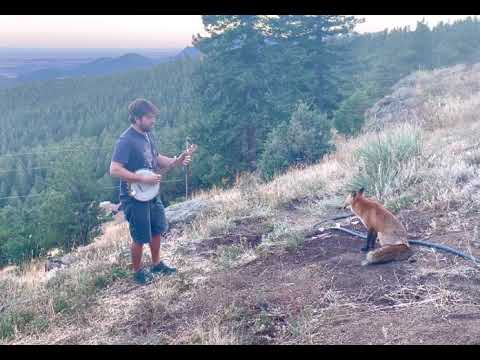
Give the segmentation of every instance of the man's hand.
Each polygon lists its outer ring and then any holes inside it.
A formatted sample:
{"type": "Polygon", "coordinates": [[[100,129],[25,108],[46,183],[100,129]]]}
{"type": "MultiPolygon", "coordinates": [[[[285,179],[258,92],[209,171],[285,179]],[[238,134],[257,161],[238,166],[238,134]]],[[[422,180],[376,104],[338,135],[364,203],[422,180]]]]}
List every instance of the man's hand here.
{"type": "Polygon", "coordinates": [[[158,163],[161,168],[168,168],[172,167],[181,166],[181,165],[186,166],[190,164],[192,157],[192,153],[196,150],[197,146],[197,145],[192,144],[194,145],[190,145],[189,150],[182,153],[180,156],[172,158],[164,156],[159,154],[157,160],[158,158],[158,163]]]}
{"type": "Polygon", "coordinates": [[[142,175],[140,182],[148,184],[156,184],[161,182],[162,177],[163,176],[159,174],[155,174],[153,175],[142,175]]]}
{"type": "Polygon", "coordinates": [[[178,160],[178,163],[180,163],[184,166],[188,166],[191,161],[191,155],[187,155],[183,157],[183,161],[180,157],[178,160]]]}
{"type": "Polygon", "coordinates": [[[178,164],[182,164],[184,166],[188,166],[191,161],[192,157],[192,153],[197,150],[197,145],[193,144],[189,146],[188,150],[180,155],[179,158],[176,159],[176,163],[178,164]]]}

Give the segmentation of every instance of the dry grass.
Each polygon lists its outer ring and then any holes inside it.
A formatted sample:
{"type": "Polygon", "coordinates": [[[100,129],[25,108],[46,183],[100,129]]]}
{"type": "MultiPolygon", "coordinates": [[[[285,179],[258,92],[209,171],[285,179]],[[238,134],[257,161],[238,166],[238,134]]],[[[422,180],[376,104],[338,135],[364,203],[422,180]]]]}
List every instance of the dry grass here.
{"type": "Polygon", "coordinates": [[[109,227],[104,235],[95,243],[79,249],[74,253],[77,260],[70,268],[45,273],[42,261],[36,261],[30,266],[25,267],[20,274],[10,273],[0,283],[1,291],[9,296],[0,298],[0,338],[4,341],[27,334],[34,335],[44,331],[52,324],[59,322],[67,315],[84,310],[94,299],[93,295],[117,279],[126,276],[127,262],[119,257],[121,251],[128,242],[125,224],[114,227],[109,227]],[[39,262],[43,266],[36,266],[39,262]]]}
{"type": "Polygon", "coordinates": [[[233,329],[221,324],[221,320],[217,317],[213,316],[208,316],[207,318],[197,322],[194,326],[191,336],[187,344],[210,345],[238,345],[243,343],[242,339],[237,332],[233,329]]]}

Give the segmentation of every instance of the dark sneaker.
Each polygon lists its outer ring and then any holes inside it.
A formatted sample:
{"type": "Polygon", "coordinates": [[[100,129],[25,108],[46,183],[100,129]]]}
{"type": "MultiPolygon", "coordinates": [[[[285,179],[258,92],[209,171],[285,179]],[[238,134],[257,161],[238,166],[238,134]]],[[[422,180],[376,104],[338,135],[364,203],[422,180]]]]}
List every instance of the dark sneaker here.
{"type": "Polygon", "coordinates": [[[174,274],[177,272],[176,268],[173,268],[169,267],[162,262],[164,261],[160,261],[159,263],[151,268],[151,272],[154,274],[165,275],[169,275],[174,274]]]}
{"type": "Polygon", "coordinates": [[[139,284],[144,285],[150,284],[153,280],[153,275],[143,269],[139,270],[140,271],[135,272],[133,276],[135,281],[139,284]]]}

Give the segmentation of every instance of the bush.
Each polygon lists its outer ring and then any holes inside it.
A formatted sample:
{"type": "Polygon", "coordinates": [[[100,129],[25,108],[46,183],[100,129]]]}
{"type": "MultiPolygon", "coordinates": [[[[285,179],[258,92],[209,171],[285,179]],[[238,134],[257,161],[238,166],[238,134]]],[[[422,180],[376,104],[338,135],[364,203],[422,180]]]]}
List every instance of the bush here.
{"type": "Polygon", "coordinates": [[[362,127],[365,121],[364,114],[369,107],[373,105],[375,97],[373,91],[369,88],[365,89],[360,89],[356,91],[339,105],[339,107],[334,116],[334,124],[336,129],[341,133],[351,135],[356,134],[362,127]]]}
{"type": "Polygon", "coordinates": [[[371,135],[378,137],[375,139],[371,139],[358,150],[355,155],[356,162],[358,165],[358,172],[347,185],[348,191],[357,190],[363,186],[368,194],[369,193],[380,199],[386,195],[394,192],[404,185],[413,176],[415,176],[415,172],[408,173],[405,171],[412,160],[416,157],[421,154],[422,144],[421,131],[419,128],[409,125],[404,125],[379,135],[371,135]]]}
{"type": "Polygon", "coordinates": [[[221,267],[226,269],[232,266],[235,261],[245,252],[246,248],[243,244],[233,244],[231,245],[224,245],[219,246],[218,251],[218,257],[216,261],[221,267]]]}
{"type": "Polygon", "coordinates": [[[0,339],[10,339],[14,337],[16,330],[20,331],[24,331],[28,326],[31,323],[35,320],[35,314],[30,311],[23,310],[18,312],[10,313],[0,316],[0,339]]]}
{"type": "Polygon", "coordinates": [[[310,109],[306,103],[300,102],[297,106],[290,119],[289,123],[282,123],[271,131],[266,140],[264,150],[259,161],[259,168],[264,178],[270,180],[276,175],[285,171],[289,166],[297,164],[311,164],[318,160],[326,153],[332,149],[332,145],[329,143],[331,138],[331,121],[323,114],[314,109],[310,109]]]}
{"type": "Polygon", "coordinates": [[[126,278],[128,276],[129,272],[129,271],[122,268],[118,266],[114,266],[111,270],[112,271],[108,271],[104,274],[102,274],[98,275],[94,281],[95,287],[100,289],[108,286],[118,279],[126,278]]]}
{"type": "Polygon", "coordinates": [[[9,339],[13,337],[15,332],[14,329],[14,325],[12,321],[11,317],[3,315],[1,316],[0,317],[0,339],[9,339]]]}
{"type": "Polygon", "coordinates": [[[271,232],[263,236],[262,243],[258,247],[257,251],[261,252],[267,249],[267,248],[276,247],[284,248],[286,250],[290,253],[296,253],[298,249],[302,247],[304,243],[304,232],[301,230],[292,229],[288,224],[284,223],[275,223],[271,232]]]}

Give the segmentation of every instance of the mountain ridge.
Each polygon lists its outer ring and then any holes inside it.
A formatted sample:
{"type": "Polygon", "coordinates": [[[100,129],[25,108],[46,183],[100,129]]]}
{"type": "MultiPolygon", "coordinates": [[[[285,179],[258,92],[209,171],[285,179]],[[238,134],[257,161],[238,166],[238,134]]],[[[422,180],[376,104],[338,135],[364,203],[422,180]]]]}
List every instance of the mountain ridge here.
{"type": "Polygon", "coordinates": [[[32,71],[21,74],[16,78],[9,78],[0,76],[0,89],[14,86],[26,83],[32,81],[46,80],[87,76],[102,76],[121,73],[129,71],[145,69],[151,68],[159,64],[180,59],[187,57],[194,58],[198,58],[200,53],[195,47],[188,46],[176,54],[162,58],[156,59],[139,54],[135,52],[128,52],[122,55],[113,57],[100,57],[86,63],[78,65],[72,68],[66,69],[55,67],[50,67],[32,71]]]}

